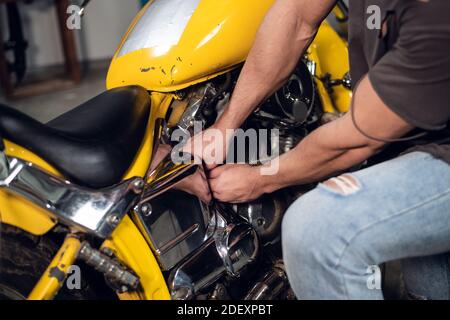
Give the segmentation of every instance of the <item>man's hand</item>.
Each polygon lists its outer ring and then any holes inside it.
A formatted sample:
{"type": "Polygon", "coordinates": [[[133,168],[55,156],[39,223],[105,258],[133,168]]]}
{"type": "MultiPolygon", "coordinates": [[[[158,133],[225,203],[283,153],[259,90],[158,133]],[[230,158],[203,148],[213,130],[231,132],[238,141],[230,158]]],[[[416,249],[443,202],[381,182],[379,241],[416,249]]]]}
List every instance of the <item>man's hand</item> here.
{"type": "Polygon", "coordinates": [[[211,170],[224,163],[226,156],[231,136],[231,134],[227,135],[227,129],[215,125],[196,135],[190,139],[182,149],[185,152],[195,155],[204,161],[207,170],[211,170]]]}
{"type": "MultiPolygon", "coordinates": [[[[211,194],[208,183],[207,179],[203,171],[197,171],[196,173],[184,179],[175,185],[174,188],[175,189],[183,191],[200,198],[203,202],[208,203],[211,201],[211,194]]],[[[150,169],[154,170],[163,159],[171,152],[172,148],[168,145],[159,145],[151,164],[150,169]]]]}
{"type": "Polygon", "coordinates": [[[177,184],[176,184],[174,188],[188,193],[197,197],[205,203],[208,204],[211,200],[211,194],[208,183],[207,179],[203,171],[197,171],[196,173],[184,179],[177,184]]]}
{"type": "Polygon", "coordinates": [[[234,164],[232,165],[226,165],[218,167],[211,171],[209,175],[211,188],[213,193],[213,197],[217,200],[228,203],[242,203],[251,201],[257,199],[265,193],[264,188],[263,178],[260,172],[260,168],[244,164],[234,164]]]}

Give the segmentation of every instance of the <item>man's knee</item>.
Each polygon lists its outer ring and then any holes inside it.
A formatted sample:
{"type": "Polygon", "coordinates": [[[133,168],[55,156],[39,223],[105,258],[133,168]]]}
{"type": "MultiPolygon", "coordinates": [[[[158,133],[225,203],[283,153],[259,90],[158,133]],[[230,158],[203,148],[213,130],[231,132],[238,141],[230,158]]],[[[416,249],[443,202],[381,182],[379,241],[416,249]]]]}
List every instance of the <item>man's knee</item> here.
{"type": "Polygon", "coordinates": [[[354,215],[363,214],[356,208],[348,205],[349,201],[354,200],[361,188],[359,181],[349,175],[344,177],[346,186],[338,185],[327,185],[317,188],[303,196],[293,203],[286,213],[283,222],[282,229],[283,253],[287,259],[298,259],[312,261],[323,264],[326,264],[331,267],[339,263],[338,259],[347,245],[347,242],[355,231],[354,215]],[[324,190],[324,188],[328,189],[333,188],[333,190],[324,190]]]}
{"type": "Polygon", "coordinates": [[[361,190],[362,187],[360,182],[357,178],[350,174],[343,174],[341,176],[329,179],[323,183],[323,186],[332,192],[339,194],[343,196],[348,196],[356,193],[361,190]]]}
{"type": "Polygon", "coordinates": [[[296,201],[287,211],[283,220],[282,231],[283,253],[287,259],[303,261],[303,263],[316,261],[324,259],[328,261],[327,255],[332,254],[332,245],[336,240],[337,233],[328,231],[333,229],[332,220],[328,217],[330,213],[318,206],[316,202],[321,200],[317,197],[317,191],[314,190],[296,201]]]}

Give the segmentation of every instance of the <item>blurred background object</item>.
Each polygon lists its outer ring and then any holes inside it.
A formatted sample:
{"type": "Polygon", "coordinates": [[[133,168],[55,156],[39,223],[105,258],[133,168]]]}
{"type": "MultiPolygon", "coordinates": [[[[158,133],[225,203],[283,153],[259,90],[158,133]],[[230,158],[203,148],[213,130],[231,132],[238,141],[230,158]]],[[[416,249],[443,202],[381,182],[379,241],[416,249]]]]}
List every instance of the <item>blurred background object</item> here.
{"type": "MultiPolygon", "coordinates": [[[[68,16],[67,11],[67,3],[58,8],[58,0],[38,0],[30,1],[0,0],[0,28],[2,32],[1,44],[11,45],[10,39],[11,35],[6,2],[16,2],[21,19],[21,27],[24,39],[27,43],[25,52],[26,68],[20,87],[26,87],[32,83],[44,83],[45,86],[15,97],[7,97],[4,87],[0,89],[0,103],[7,104],[24,112],[41,121],[47,121],[66,111],[82,103],[105,90],[105,81],[107,68],[112,57],[129,25],[142,5],[141,0],[99,0],[91,1],[81,21],[81,29],[71,31],[73,35],[76,59],[80,62],[81,70],[81,82],[72,80],[78,80],[70,74],[66,76],[66,67],[64,45],[61,35],[61,22],[58,18],[58,10],[65,13],[64,25],[68,16]],[[68,85],[62,85],[59,89],[55,87],[57,83],[47,79],[62,79],[69,81],[68,85]]],[[[6,57],[8,62],[15,61],[14,50],[6,50],[6,57]]],[[[19,79],[16,72],[10,72],[14,84],[19,79]]],[[[69,3],[80,4],[76,1],[67,1],[69,3]]]]}

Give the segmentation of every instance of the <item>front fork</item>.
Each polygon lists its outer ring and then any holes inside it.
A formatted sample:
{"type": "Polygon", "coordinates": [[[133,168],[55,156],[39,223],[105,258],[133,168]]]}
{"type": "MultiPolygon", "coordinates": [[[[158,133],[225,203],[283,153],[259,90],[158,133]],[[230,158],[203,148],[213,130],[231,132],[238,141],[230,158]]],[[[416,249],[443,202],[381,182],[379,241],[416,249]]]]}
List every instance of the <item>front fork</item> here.
{"type": "Polygon", "coordinates": [[[70,234],[66,236],[63,244],[34,288],[28,297],[28,300],[52,300],[56,295],[66,280],[69,270],[76,260],[82,245],[76,234],[70,234]]]}
{"type": "Polygon", "coordinates": [[[135,292],[140,289],[140,280],[138,276],[115,259],[112,256],[92,248],[88,242],[81,242],[78,236],[74,232],[67,235],[63,244],[30,294],[27,300],[51,300],[56,296],[66,279],[71,267],[77,259],[84,261],[87,265],[92,267],[100,273],[104,275],[110,285],[116,287],[115,289],[118,293],[135,292]]]}

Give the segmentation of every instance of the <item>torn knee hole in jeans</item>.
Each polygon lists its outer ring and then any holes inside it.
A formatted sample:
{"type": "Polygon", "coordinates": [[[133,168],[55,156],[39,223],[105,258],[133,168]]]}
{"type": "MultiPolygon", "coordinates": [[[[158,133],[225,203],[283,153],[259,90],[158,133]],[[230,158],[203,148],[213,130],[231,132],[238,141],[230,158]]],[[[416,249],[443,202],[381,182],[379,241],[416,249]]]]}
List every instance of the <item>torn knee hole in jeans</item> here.
{"type": "Polygon", "coordinates": [[[345,174],[338,177],[332,178],[321,184],[328,189],[334,192],[345,196],[353,194],[361,190],[361,183],[353,175],[349,174],[345,174]]]}

